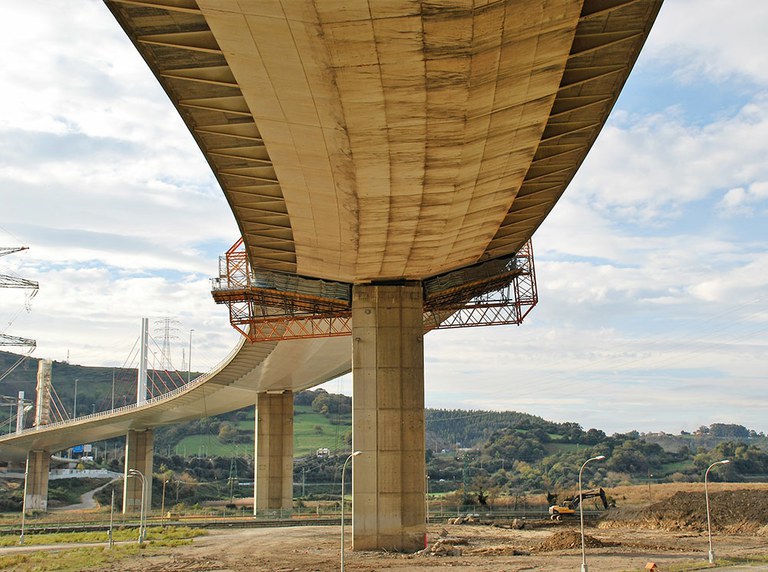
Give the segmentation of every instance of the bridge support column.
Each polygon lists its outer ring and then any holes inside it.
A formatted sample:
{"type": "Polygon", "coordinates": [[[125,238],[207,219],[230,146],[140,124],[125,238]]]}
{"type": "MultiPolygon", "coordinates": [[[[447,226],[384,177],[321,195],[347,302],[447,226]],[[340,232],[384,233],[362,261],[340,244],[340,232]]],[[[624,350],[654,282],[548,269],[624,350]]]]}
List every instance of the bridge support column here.
{"type": "Polygon", "coordinates": [[[129,470],[134,469],[140,471],[144,477],[145,488],[144,493],[145,508],[148,513],[151,506],[153,455],[153,430],[148,429],[142,431],[130,430],[126,437],[125,467],[123,497],[123,513],[137,513],[141,511],[142,491],[142,478],[135,476],[129,476],[129,470]]]}
{"type": "Polygon", "coordinates": [[[293,392],[288,391],[280,393],[260,393],[257,398],[256,411],[255,444],[254,515],[270,510],[292,511],[293,502],[293,444],[294,432],[293,417],[294,413],[293,392]]]}
{"type": "Polygon", "coordinates": [[[27,459],[25,496],[25,507],[27,512],[34,511],[38,511],[47,512],[47,507],[48,487],[51,455],[49,451],[43,450],[29,451],[27,459]]]}
{"type": "Polygon", "coordinates": [[[381,549],[412,552],[424,548],[426,530],[425,507],[425,446],[423,348],[423,296],[421,283],[408,283],[404,285],[361,285],[353,287],[352,318],[353,364],[353,450],[363,452],[354,459],[353,480],[353,550],[381,549]]]}

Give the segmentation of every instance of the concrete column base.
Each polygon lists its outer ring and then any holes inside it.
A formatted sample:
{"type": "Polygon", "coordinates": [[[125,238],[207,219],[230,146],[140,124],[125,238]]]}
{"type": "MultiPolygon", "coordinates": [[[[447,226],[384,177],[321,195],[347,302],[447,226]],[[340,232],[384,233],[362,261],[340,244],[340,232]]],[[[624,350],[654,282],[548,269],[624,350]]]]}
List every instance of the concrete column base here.
{"type": "Polygon", "coordinates": [[[353,287],[352,324],[353,352],[353,449],[363,452],[353,460],[353,550],[385,550],[413,552],[424,548],[426,529],[425,506],[425,442],[423,354],[423,296],[421,283],[408,283],[404,285],[361,285],[353,287]]]}
{"type": "Polygon", "coordinates": [[[49,476],[51,455],[49,451],[42,450],[40,451],[30,451],[28,454],[27,466],[25,507],[27,512],[36,511],[47,512],[47,503],[49,476]]]}
{"type": "Polygon", "coordinates": [[[126,450],[123,497],[123,513],[137,513],[141,512],[142,488],[141,478],[134,476],[129,476],[129,469],[135,469],[143,473],[145,482],[144,497],[147,514],[151,508],[152,486],[153,452],[153,430],[149,429],[142,431],[129,431],[126,437],[126,450]]]}
{"type": "Polygon", "coordinates": [[[284,514],[292,512],[293,502],[293,444],[294,434],[293,417],[294,413],[293,392],[287,391],[280,393],[260,393],[257,399],[256,412],[255,445],[254,514],[278,510],[284,514]]]}

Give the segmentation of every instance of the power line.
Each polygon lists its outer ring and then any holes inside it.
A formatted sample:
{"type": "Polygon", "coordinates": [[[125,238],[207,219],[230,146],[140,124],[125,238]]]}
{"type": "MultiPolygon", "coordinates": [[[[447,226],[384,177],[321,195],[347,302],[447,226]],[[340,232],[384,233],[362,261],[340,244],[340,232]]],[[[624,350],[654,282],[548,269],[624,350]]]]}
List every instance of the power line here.
{"type": "MultiPolygon", "coordinates": [[[[19,277],[14,274],[0,274],[0,288],[11,288],[27,290],[27,294],[23,308],[30,311],[31,303],[38,291],[39,287],[38,282],[19,277]]],[[[0,333],[0,346],[19,346],[32,348],[36,347],[36,342],[31,339],[0,333]]],[[[19,247],[0,247],[0,257],[27,250],[28,247],[21,246],[19,247]]],[[[17,319],[21,312],[20,309],[8,323],[8,328],[17,319]]]]}

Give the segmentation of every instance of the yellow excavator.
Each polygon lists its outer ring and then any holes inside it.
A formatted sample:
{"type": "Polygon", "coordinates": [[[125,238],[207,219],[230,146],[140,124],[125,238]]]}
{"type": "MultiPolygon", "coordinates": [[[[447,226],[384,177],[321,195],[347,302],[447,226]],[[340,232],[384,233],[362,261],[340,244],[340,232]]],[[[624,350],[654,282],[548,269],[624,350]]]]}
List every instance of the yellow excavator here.
{"type": "Polygon", "coordinates": [[[605,509],[609,507],[605,491],[601,488],[584,491],[582,491],[581,495],[577,494],[567,499],[561,504],[554,504],[549,507],[550,518],[555,521],[560,521],[563,515],[574,515],[580,503],[589,498],[599,497],[605,509]]]}

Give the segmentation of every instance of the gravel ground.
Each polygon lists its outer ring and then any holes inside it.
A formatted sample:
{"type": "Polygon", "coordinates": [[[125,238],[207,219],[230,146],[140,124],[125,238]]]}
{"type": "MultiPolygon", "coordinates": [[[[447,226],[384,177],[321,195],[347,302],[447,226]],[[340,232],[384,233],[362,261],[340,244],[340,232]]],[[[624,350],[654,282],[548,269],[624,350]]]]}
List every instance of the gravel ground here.
{"type": "MultiPolygon", "coordinates": [[[[346,552],[346,569],[350,572],[389,570],[396,571],[414,570],[427,571],[448,568],[455,570],[499,572],[534,570],[557,572],[578,570],[581,563],[580,536],[577,526],[567,523],[526,530],[514,530],[485,525],[438,525],[429,527],[430,544],[438,552],[410,555],[379,552],[346,552]]],[[[106,570],[130,572],[174,572],[178,571],[205,572],[328,572],[339,570],[339,527],[294,527],[290,528],[214,531],[208,536],[197,539],[192,546],[171,549],[161,554],[147,555],[119,563],[119,567],[106,570]]],[[[672,562],[707,561],[707,534],[621,528],[588,528],[586,532],[588,545],[587,558],[590,569],[597,571],[621,571],[644,570],[647,562],[656,562],[662,572],[672,562]]],[[[768,556],[768,538],[763,535],[720,535],[714,539],[717,557],[755,555],[768,556]]]]}

